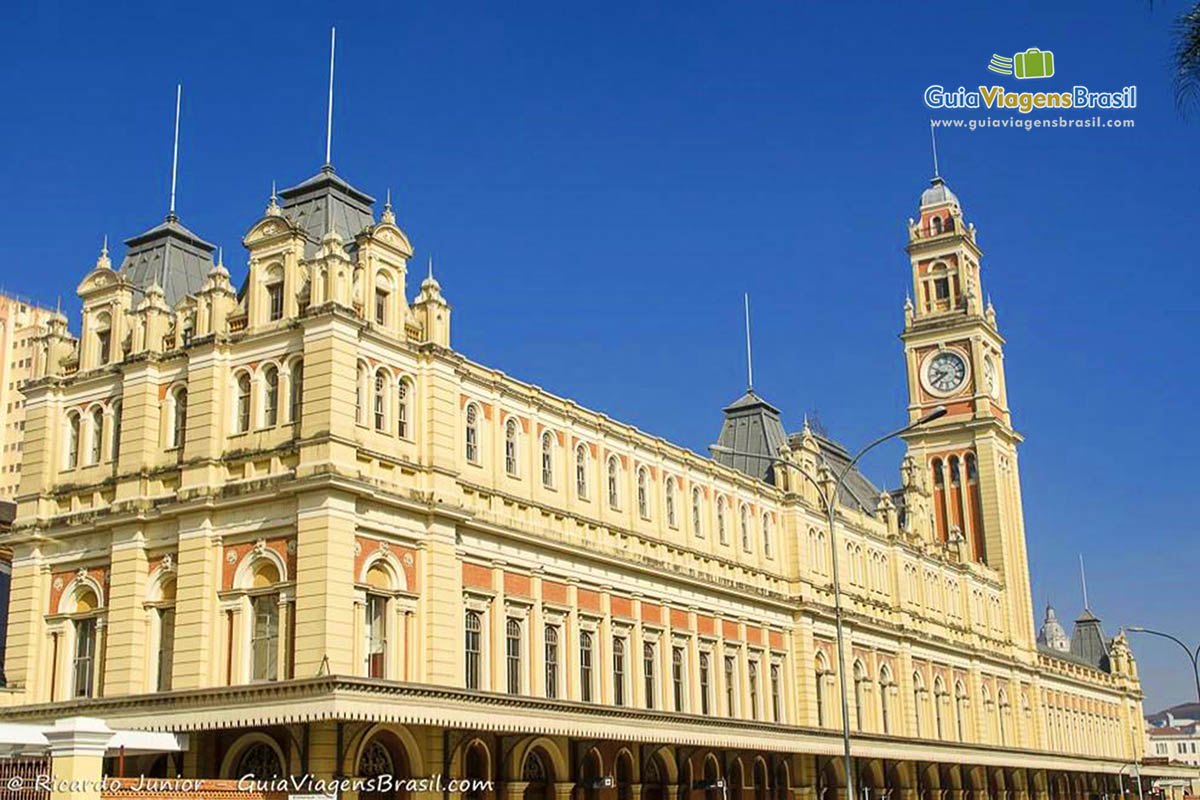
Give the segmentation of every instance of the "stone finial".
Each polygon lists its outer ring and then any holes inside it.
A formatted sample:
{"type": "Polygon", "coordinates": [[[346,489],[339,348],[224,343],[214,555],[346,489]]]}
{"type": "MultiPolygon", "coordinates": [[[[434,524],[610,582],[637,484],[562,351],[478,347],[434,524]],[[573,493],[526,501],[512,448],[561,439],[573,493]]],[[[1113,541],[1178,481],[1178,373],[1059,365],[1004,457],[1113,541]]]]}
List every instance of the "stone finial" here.
{"type": "Polygon", "coordinates": [[[265,214],[268,216],[282,216],[282,211],[277,202],[276,183],[272,180],[272,185],[270,198],[268,206],[266,207],[265,214]]]}
{"type": "Polygon", "coordinates": [[[104,269],[111,270],[112,268],[108,248],[108,237],[105,233],[103,240],[102,248],[101,250],[95,266],[96,269],[104,269]]]}
{"type": "Polygon", "coordinates": [[[381,222],[391,225],[395,225],[396,218],[393,209],[391,199],[391,190],[389,187],[387,190],[385,205],[381,217],[381,222]]]}

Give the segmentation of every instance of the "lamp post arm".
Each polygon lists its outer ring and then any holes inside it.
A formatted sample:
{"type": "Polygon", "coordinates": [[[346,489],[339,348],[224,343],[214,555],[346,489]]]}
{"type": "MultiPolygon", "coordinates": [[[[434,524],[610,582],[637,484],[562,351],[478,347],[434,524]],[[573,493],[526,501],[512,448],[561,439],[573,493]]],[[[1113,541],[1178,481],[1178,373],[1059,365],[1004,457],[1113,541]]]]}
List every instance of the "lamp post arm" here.
{"type": "Polygon", "coordinates": [[[1151,634],[1172,641],[1181,647],[1187,655],[1193,667],[1198,702],[1200,702],[1200,645],[1195,652],[1185,643],[1180,639],[1168,633],[1139,626],[1125,628],[1130,632],[1151,634]]]}

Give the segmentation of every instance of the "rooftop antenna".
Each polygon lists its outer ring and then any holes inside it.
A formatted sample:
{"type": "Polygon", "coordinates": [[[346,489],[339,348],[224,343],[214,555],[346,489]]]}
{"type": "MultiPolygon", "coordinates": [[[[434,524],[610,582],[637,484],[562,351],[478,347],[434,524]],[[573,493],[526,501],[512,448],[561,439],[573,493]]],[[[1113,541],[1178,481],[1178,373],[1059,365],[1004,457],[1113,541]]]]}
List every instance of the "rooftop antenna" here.
{"type": "Polygon", "coordinates": [[[1082,553],[1080,553],[1079,557],[1084,610],[1090,610],[1087,591],[1086,576],[1084,565],[1084,561],[1082,553]]]}
{"type": "Polygon", "coordinates": [[[746,338],[747,361],[748,379],[748,391],[753,391],[753,378],[752,357],[750,311],[749,304],[748,293],[744,293],[744,299],[746,338]]]}
{"type": "Polygon", "coordinates": [[[932,149],[934,172],[934,177],[936,178],[940,177],[938,162],[934,121],[930,119],[930,132],[932,149]]]}
{"type": "Polygon", "coordinates": [[[431,253],[428,262],[428,278],[432,280],[434,276],[433,273],[433,258],[431,253]]]}
{"type": "Polygon", "coordinates": [[[172,166],[171,185],[169,209],[169,217],[174,219],[176,206],[175,202],[177,175],[179,131],[180,119],[181,93],[181,84],[177,84],[177,93],[175,115],[174,137],[172,166]]]}
{"type": "Polygon", "coordinates": [[[329,84],[327,114],[327,128],[325,158],[325,167],[332,167],[331,160],[332,123],[334,90],[334,61],[336,41],[336,28],[331,26],[330,64],[329,73],[329,84]]]}

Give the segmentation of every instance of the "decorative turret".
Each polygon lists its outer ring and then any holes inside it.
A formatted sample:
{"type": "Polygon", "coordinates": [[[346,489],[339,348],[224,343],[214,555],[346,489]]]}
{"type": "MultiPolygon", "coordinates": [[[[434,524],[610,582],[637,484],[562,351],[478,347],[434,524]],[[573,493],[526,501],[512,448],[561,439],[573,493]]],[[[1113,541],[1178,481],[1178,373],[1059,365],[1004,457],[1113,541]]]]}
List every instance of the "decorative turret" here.
{"type": "Polygon", "coordinates": [[[778,457],[782,447],[787,446],[787,437],[782,424],[779,410],[757,395],[751,387],[739,398],[723,409],[724,419],[717,442],[719,446],[752,455],[737,455],[718,451],[714,457],[716,461],[758,479],[774,485],[776,481],[774,457],[778,457]]]}
{"type": "Polygon", "coordinates": [[[428,275],[422,282],[419,293],[412,306],[413,313],[421,327],[425,341],[446,348],[450,348],[450,319],[451,307],[442,295],[440,284],[433,275],[433,260],[430,256],[428,267],[428,275]]]}
{"type": "Polygon", "coordinates": [[[1065,630],[1058,620],[1054,608],[1047,603],[1044,621],[1037,635],[1037,643],[1052,650],[1060,652],[1070,652],[1071,644],[1065,630]]]}

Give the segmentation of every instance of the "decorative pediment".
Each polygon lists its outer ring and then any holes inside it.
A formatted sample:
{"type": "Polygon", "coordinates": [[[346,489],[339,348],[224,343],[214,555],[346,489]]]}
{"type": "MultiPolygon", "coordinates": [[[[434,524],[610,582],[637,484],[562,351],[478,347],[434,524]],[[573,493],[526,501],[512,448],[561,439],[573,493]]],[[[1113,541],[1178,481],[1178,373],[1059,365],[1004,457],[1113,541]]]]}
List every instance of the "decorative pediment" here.
{"type": "Polygon", "coordinates": [[[301,233],[299,229],[285,217],[280,215],[266,215],[253,225],[243,239],[243,244],[248,248],[253,245],[287,236],[301,233]]]}
{"type": "Polygon", "coordinates": [[[381,222],[364,231],[360,236],[360,240],[365,240],[383,245],[405,258],[411,258],[413,251],[412,245],[404,232],[396,226],[385,222],[381,222]]]}
{"type": "Polygon", "coordinates": [[[109,268],[101,267],[94,269],[86,275],[77,288],[77,295],[84,296],[108,289],[125,286],[125,282],[118,273],[109,268]]]}

